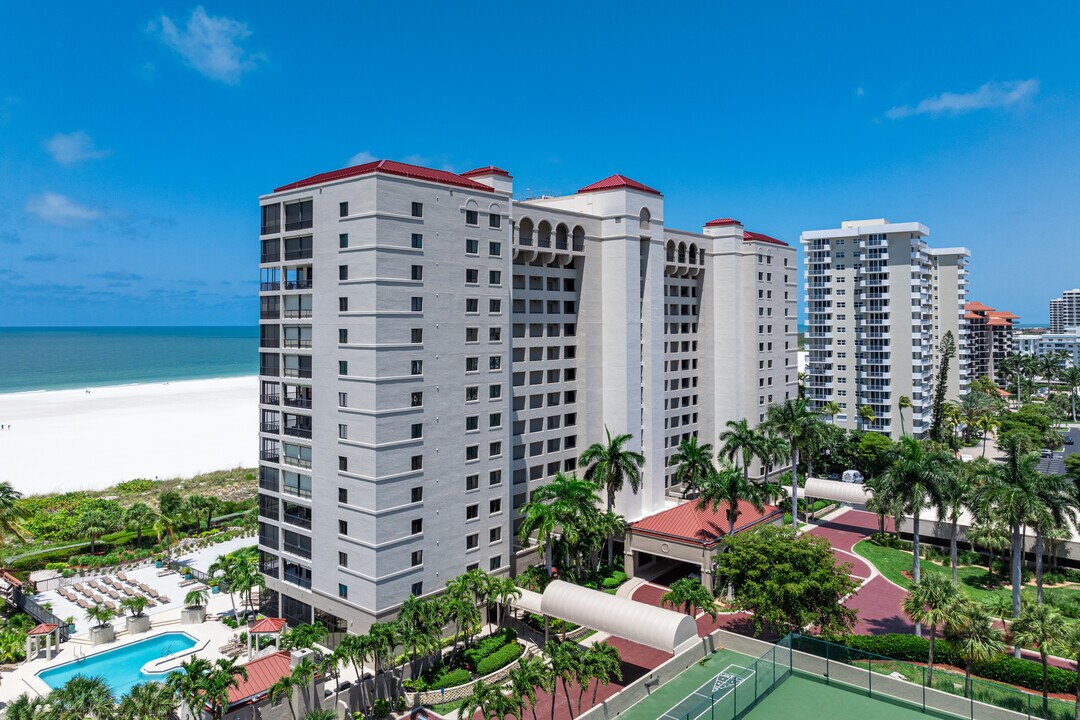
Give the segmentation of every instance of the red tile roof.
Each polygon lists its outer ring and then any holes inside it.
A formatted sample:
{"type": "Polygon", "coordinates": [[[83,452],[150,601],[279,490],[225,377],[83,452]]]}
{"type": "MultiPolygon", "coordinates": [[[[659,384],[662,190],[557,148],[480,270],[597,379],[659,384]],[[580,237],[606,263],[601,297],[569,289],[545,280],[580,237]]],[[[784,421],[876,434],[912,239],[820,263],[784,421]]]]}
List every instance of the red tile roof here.
{"type": "Polygon", "coordinates": [[[249,634],[274,634],[279,633],[286,624],[286,620],[282,618],[265,618],[256,622],[249,630],[249,634]]]}
{"type": "Polygon", "coordinates": [[[389,160],[379,160],[329,172],[321,173],[299,181],[275,188],[273,192],[281,192],[364,175],[377,172],[491,192],[492,188],[457,174],[446,171],[427,168],[389,160]]]}
{"type": "MultiPolygon", "coordinates": [[[[701,545],[713,545],[726,536],[728,525],[727,513],[728,505],[724,503],[714,510],[711,505],[700,509],[697,500],[693,500],[642,519],[630,525],[631,532],[701,545]]],[[[736,533],[742,531],[767,519],[779,516],[781,512],[779,508],[771,505],[764,505],[764,512],[759,512],[749,502],[740,501],[738,507],[740,514],[736,522],[736,533]]]]}
{"type": "Polygon", "coordinates": [[[965,304],[964,309],[972,311],[993,311],[994,308],[985,305],[979,302],[973,301],[965,304]]]}
{"type": "Polygon", "coordinates": [[[999,317],[992,316],[988,318],[986,325],[994,327],[1002,327],[1012,325],[1006,319],[999,317]]]}
{"type": "Polygon", "coordinates": [[[1021,317],[1008,311],[993,311],[988,313],[991,317],[1003,318],[1006,319],[1018,319],[1021,317]]]}
{"type": "Polygon", "coordinates": [[[736,225],[741,225],[741,222],[732,218],[717,218],[706,223],[704,227],[714,227],[736,225]]]}
{"type": "Polygon", "coordinates": [[[615,174],[609,177],[586,186],[578,190],[578,193],[596,192],[620,188],[628,188],[655,195],[662,196],[661,192],[620,174],[615,174]]]}
{"type": "Polygon", "coordinates": [[[966,319],[973,320],[980,319],[984,319],[984,316],[978,314],[973,312],[965,312],[963,317],[966,319]]]}
{"type": "Polygon", "coordinates": [[[28,632],[29,636],[47,635],[55,631],[60,626],[56,624],[43,623],[37,625],[28,632]]]}
{"type": "Polygon", "coordinates": [[[744,241],[750,242],[757,241],[789,247],[788,243],[784,242],[772,237],[759,233],[744,231],[744,241]]]}
{"type": "Polygon", "coordinates": [[[277,681],[283,677],[291,674],[291,659],[289,651],[281,651],[252,661],[243,665],[248,674],[247,680],[240,678],[240,686],[229,688],[228,701],[230,706],[244,701],[253,699],[264,693],[277,681]]]}
{"type": "Polygon", "coordinates": [[[487,167],[478,168],[467,172],[461,173],[461,177],[471,177],[477,175],[498,175],[508,177],[512,177],[507,171],[494,166],[485,166],[487,167]]]}

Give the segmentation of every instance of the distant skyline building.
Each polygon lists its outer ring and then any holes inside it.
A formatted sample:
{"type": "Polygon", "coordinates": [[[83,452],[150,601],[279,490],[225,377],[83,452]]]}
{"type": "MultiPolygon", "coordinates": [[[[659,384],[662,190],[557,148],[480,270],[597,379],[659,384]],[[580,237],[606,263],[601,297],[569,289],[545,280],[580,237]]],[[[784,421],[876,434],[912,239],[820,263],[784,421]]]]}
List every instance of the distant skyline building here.
{"type": "Polygon", "coordinates": [[[1080,327],[1080,289],[1071,289],[1063,292],[1060,298],[1050,299],[1050,333],[1057,334],[1062,334],[1066,332],[1066,328],[1080,327]]]}
{"type": "Polygon", "coordinates": [[[905,430],[919,438],[925,435],[931,423],[931,394],[938,342],[950,330],[956,337],[957,355],[951,363],[947,396],[956,399],[967,382],[966,369],[961,360],[963,344],[962,308],[967,296],[967,248],[930,249],[924,240],[930,229],[918,222],[891,223],[884,219],[844,221],[839,228],[802,232],[801,239],[806,255],[804,298],[807,304],[807,349],[806,390],[814,408],[820,411],[833,401],[840,408],[833,420],[840,427],[878,431],[896,439],[905,430]],[[902,419],[898,400],[906,395],[913,403],[902,419]],[[860,420],[859,409],[866,406],[873,410],[873,422],[860,420]]]}
{"type": "Polygon", "coordinates": [[[1008,311],[999,311],[979,302],[967,302],[964,307],[964,317],[967,338],[966,351],[969,379],[973,380],[979,377],[987,377],[996,382],[999,378],[999,367],[1002,360],[1014,351],[1014,324],[1020,317],[1008,311]]]}
{"type": "Polygon", "coordinates": [[[373,622],[391,618],[409,596],[440,593],[446,582],[472,568],[500,575],[534,554],[517,542],[521,508],[534,490],[560,472],[575,472],[581,451],[610,432],[633,434],[629,445],[647,457],[640,492],[620,492],[615,508],[631,522],[666,508],[674,478],[672,458],[680,441],[696,436],[713,444],[729,419],[763,420],[768,407],[798,395],[796,249],[728,218],[714,219],[695,232],[666,228],[662,193],[622,175],[611,176],[567,196],[514,201],[511,174],[492,166],[460,174],[379,160],[293,182],[261,197],[261,356],[259,544],[261,569],[268,581],[262,611],[299,623],[322,621],[333,633],[362,632],[373,622]]]}
{"type": "Polygon", "coordinates": [[[1064,333],[1021,333],[1014,335],[1014,346],[1016,352],[1042,357],[1054,352],[1063,352],[1069,354],[1073,366],[1080,366],[1080,327],[1068,327],[1064,333]]]}

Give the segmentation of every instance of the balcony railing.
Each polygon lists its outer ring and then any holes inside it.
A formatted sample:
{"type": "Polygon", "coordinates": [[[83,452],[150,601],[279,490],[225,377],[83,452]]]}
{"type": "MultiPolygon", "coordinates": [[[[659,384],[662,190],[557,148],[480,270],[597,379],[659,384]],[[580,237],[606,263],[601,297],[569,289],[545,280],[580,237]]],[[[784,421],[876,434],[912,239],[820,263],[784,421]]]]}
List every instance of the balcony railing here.
{"type": "MultiPolygon", "coordinates": [[[[308,469],[312,468],[312,464],[311,460],[292,456],[285,456],[284,459],[285,464],[308,469]]],[[[310,491],[308,491],[308,496],[310,496],[310,491]]]]}
{"type": "Polygon", "coordinates": [[[309,229],[313,227],[313,223],[312,219],[301,219],[303,220],[290,221],[292,222],[286,221],[285,226],[285,231],[292,231],[296,230],[309,229]]]}
{"type": "Polygon", "coordinates": [[[290,397],[286,396],[283,402],[284,406],[307,409],[311,409],[312,405],[312,401],[310,398],[294,397],[290,397]]]}
{"type": "Polygon", "coordinates": [[[284,371],[284,376],[294,378],[312,378],[312,372],[310,368],[290,368],[286,367],[284,371]]]}
{"type": "Polygon", "coordinates": [[[280,456],[278,451],[273,451],[263,450],[260,454],[260,459],[264,461],[273,462],[280,462],[280,456]]]}
{"type": "Polygon", "coordinates": [[[279,289],[279,282],[260,282],[260,291],[266,292],[267,291],[275,291],[279,289]]]}
{"type": "Polygon", "coordinates": [[[310,517],[305,517],[287,513],[283,513],[282,518],[283,522],[294,526],[306,529],[310,529],[312,525],[310,517]]]}
{"type": "Polygon", "coordinates": [[[311,439],[312,435],[312,430],[303,428],[286,426],[284,429],[284,434],[307,439],[311,439]]]}
{"type": "Polygon", "coordinates": [[[277,366],[260,366],[260,375],[270,377],[277,377],[279,373],[277,366]]]}
{"type": "Polygon", "coordinates": [[[312,311],[309,309],[285,309],[285,318],[308,318],[312,317],[312,311]]]}
{"type": "Polygon", "coordinates": [[[280,261],[280,251],[274,250],[276,251],[264,252],[260,254],[260,263],[262,264],[275,263],[280,261]]]}
{"type": "Polygon", "coordinates": [[[274,337],[264,337],[260,339],[260,348],[276,348],[280,347],[280,342],[278,338],[274,337]]]}
{"type": "Polygon", "coordinates": [[[260,431],[268,433],[279,433],[280,424],[277,422],[267,422],[260,424],[260,431]]]}
{"type": "Polygon", "coordinates": [[[283,551],[290,553],[299,557],[310,559],[311,557],[311,548],[306,548],[298,544],[288,543],[290,542],[285,541],[282,546],[283,551]]]}
{"type": "Polygon", "coordinates": [[[310,499],[312,495],[310,488],[302,488],[302,487],[284,484],[281,491],[284,494],[306,499],[310,499]]]}
{"type": "Polygon", "coordinates": [[[302,577],[293,573],[286,571],[282,577],[285,581],[306,589],[310,589],[311,585],[311,581],[310,578],[302,577]]]}
{"type": "Polygon", "coordinates": [[[284,258],[286,261],[290,261],[306,259],[310,259],[313,257],[313,253],[312,249],[302,249],[300,250],[286,250],[284,254],[284,258]]]}
{"type": "Polygon", "coordinates": [[[271,319],[280,319],[280,311],[277,309],[264,309],[260,311],[260,319],[268,320],[271,319]]]}
{"type": "Polygon", "coordinates": [[[273,395],[266,394],[262,394],[260,397],[260,403],[265,404],[278,405],[280,401],[280,396],[275,394],[273,395]]]}
{"type": "Polygon", "coordinates": [[[286,290],[292,290],[309,289],[313,287],[313,281],[310,277],[306,279],[294,280],[286,280],[284,284],[286,290]]]}
{"type": "Polygon", "coordinates": [[[261,227],[261,231],[260,234],[263,235],[274,234],[280,232],[280,222],[268,224],[261,227]]]}
{"type": "Polygon", "coordinates": [[[286,338],[284,348],[310,349],[312,346],[312,340],[308,339],[294,339],[286,338]]]}

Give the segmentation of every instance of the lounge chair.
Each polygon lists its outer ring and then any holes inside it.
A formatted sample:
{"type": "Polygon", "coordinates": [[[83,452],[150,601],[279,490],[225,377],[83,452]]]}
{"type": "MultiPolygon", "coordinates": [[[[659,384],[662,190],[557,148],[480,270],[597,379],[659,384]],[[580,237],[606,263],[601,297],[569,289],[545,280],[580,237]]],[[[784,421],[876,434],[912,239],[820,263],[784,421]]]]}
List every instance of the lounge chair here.
{"type": "Polygon", "coordinates": [[[107,593],[110,598],[114,600],[118,600],[121,598],[121,594],[114,589],[110,589],[107,593]]]}
{"type": "Polygon", "coordinates": [[[155,598],[153,599],[158,599],[160,596],[159,592],[155,589],[152,589],[152,588],[147,591],[150,597],[155,598]]]}
{"type": "Polygon", "coordinates": [[[117,573],[117,577],[120,581],[124,582],[128,582],[128,578],[124,572],[121,571],[117,573]]]}
{"type": "Polygon", "coordinates": [[[161,596],[157,598],[162,604],[168,604],[172,602],[170,598],[166,596],[161,596]]]}
{"type": "Polygon", "coordinates": [[[83,584],[81,583],[77,583],[73,586],[74,590],[81,593],[83,590],[83,584]]]}

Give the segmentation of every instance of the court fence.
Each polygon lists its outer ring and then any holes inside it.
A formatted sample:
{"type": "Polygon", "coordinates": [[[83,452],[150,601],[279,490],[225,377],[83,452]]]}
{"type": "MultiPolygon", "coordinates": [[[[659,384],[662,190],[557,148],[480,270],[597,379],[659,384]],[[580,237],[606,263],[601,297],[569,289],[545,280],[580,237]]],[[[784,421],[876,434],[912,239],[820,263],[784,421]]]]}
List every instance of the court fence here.
{"type": "Polygon", "coordinates": [[[897,660],[815,638],[791,633],[776,646],[786,646],[791,660],[791,671],[876,698],[939,716],[985,720],[1074,720],[1076,703],[1049,698],[1045,703],[1041,695],[1023,691],[1011,686],[975,678],[966,683],[964,675],[942,667],[934,667],[932,686],[927,683],[927,668],[922,665],[897,660]]]}

